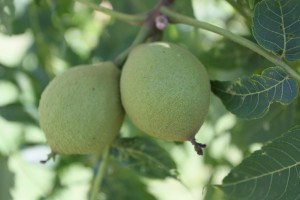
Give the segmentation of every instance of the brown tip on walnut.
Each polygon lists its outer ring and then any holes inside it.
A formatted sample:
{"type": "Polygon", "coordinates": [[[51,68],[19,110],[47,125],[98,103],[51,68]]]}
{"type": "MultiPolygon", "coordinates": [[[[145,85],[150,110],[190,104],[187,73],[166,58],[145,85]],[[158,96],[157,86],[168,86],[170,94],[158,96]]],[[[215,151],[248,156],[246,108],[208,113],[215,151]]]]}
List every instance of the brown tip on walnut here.
{"type": "Polygon", "coordinates": [[[57,154],[53,152],[51,152],[51,153],[47,155],[47,159],[43,160],[40,161],[41,164],[46,164],[49,160],[53,159],[54,162],[55,160],[55,158],[57,154]]]}
{"type": "Polygon", "coordinates": [[[194,148],[198,155],[203,155],[203,150],[206,146],[206,144],[204,144],[196,142],[195,138],[194,138],[189,141],[193,144],[194,148]]]}

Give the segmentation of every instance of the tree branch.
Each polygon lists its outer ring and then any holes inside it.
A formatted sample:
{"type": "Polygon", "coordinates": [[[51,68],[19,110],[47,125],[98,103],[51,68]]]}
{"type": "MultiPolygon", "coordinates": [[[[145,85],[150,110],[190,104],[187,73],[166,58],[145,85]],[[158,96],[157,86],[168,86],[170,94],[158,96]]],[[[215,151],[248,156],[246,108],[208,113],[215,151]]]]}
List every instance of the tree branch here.
{"type": "Polygon", "coordinates": [[[287,64],[275,55],[268,52],[253,42],[233,33],[224,29],[205,22],[194,19],[177,13],[173,11],[166,7],[162,7],[160,11],[172,20],[172,21],[176,23],[180,23],[189,25],[209,31],[210,31],[223,36],[243,46],[248,48],[267,59],[268,60],[276,65],[281,67],[285,69],[291,76],[299,81],[300,81],[300,74],[295,71],[287,64]]]}
{"type": "Polygon", "coordinates": [[[74,0],[76,1],[83,4],[88,7],[106,14],[119,20],[132,24],[140,24],[144,22],[147,18],[147,15],[145,14],[132,15],[128,14],[121,13],[107,8],[101,6],[87,1],[88,0],[74,0]]]}

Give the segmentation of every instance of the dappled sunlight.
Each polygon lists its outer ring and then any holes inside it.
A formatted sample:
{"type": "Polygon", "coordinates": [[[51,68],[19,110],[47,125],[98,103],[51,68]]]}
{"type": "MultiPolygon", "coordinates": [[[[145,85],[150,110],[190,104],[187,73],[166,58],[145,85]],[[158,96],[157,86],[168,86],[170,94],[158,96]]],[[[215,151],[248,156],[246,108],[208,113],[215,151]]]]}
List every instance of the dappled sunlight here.
{"type": "Polygon", "coordinates": [[[273,0],[245,1],[225,0],[159,0],[155,1],[85,0],[24,0],[0,1],[0,200],[163,200],[286,199],[290,200],[299,198],[299,179],[300,103],[299,91],[300,29],[300,2],[296,0],[279,1],[273,0]],[[65,83],[66,78],[61,78],[53,88],[58,91],[44,98],[45,104],[43,116],[39,112],[42,106],[41,96],[51,81],[59,75],[80,66],[85,70],[92,66],[95,71],[85,74],[80,72],[65,83]],[[110,69],[114,71],[114,89],[111,88],[111,73],[100,72],[96,74],[96,70],[103,69],[102,63],[109,63],[110,69]],[[53,128],[46,132],[41,126],[42,122],[53,128]],[[153,48],[142,55],[142,47],[153,48]],[[81,152],[79,147],[94,150],[81,152]],[[56,137],[51,142],[48,135],[56,137]],[[113,135],[107,130],[114,129],[113,135]],[[55,145],[62,149],[59,153],[55,145]],[[114,91],[114,96],[108,96],[114,91]]]}

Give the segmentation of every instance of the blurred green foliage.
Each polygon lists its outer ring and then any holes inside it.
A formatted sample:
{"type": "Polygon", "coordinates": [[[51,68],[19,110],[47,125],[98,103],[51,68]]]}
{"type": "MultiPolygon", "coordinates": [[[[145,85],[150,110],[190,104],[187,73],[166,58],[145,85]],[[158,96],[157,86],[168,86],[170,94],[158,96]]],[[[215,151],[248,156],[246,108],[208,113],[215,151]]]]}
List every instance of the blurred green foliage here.
{"type": "MultiPolygon", "coordinates": [[[[97,157],[89,155],[81,156],[58,156],[56,160],[43,165],[38,162],[44,160],[50,152],[38,123],[37,109],[42,91],[54,76],[69,68],[77,65],[97,63],[101,61],[114,59],[132,43],[140,27],[124,23],[98,12],[92,10],[72,0],[0,0],[0,91],[0,199],[7,200],[11,199],[18,200],[87,199],[91,183],[102,160],[97,157]],[[17,56],[17,49],[24,49],[23,53],[17,56]]],[[[299,122],[299,100],[288,106],[273,105],[266,116],[259,120],[247,121],[239,120],[227,111],[220,100],[212,94],[209,114],[204,125],[196,137],[199,141],[207,144],[204,157],[199,157],[194,151],[192,145],[185,143],[174,143],[157,140],[147,137],[126,118],[121,131],[121,136],[112,146],[109,157],[109,161],[99,198],[108,200],[141,199],[149,200],[160,199],[164,200],[161,194],[169,192],[175,193],[179,200],[186,194],[191,195],[190,199],[203,199],[208,200],[223,199],[223,193],[210,185],[221,184],[223,177],[247,155],[251,153],[254,145],[264,143],[275,138],[299,122]],[[169,177],[179,182],[180,188],[170,185],[167,191],[163,189],[154,192],[150,181],[157,180],[166,183],[169,177]]],[[[258,73],[271,66],[269,62],[251,51],[228,40],[217,37],[213,34],[181,24],[169,24],[163,33],[162,40],[179,44],[193,53],[205,64],[211,79],[226,80],[233,80],[241,76],[258,73]]],[[[220,0],[210,1],[183,1],[177,0],[173,8],[177,11],[191,17],[217,10],[224,15],[207,19],[223,25],[225,28],[238,30],[240,26],[248,27],[247,20],[242,18],[239,11],[235,10],[225,1],[220,0]]],[[[144,13],[152,9],[157,4],[158,0],[141,1],[137,0],[122,1],[118,0],[102,1],[92,1],[128,14],[144,13]]],[[[254,5],[260,1],[247,0],[235,1],[246,13],[252,13],[254,5]]],[[[250,30],[246,27],[242,35],[253,41],[250,30]]]]}
{"type": "Polygon", "coordinates": [[[1,33],[2,31],[7,33],[10,34],[12,30],[11,23],[15,13],[15,9],[13,1],[7,0],[1,0],[0,3],[0,29],[1,33]]]}
{"type": "Polygon", "coordinates": [[[12,198],[11,194],[11,190],[13,186],[14,175],[13,174],[9,169],[8,162],[8,157],[5,157],[0,154],[0,178],[1,176],[0,183],[0,199],[10,199],[12,198]]]}

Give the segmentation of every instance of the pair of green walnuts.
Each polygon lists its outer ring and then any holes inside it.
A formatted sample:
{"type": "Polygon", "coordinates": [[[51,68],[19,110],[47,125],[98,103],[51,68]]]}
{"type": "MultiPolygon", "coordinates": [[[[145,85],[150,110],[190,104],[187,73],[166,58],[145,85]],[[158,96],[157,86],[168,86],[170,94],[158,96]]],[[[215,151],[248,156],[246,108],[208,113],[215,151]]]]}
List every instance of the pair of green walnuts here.
{"type": "Polygon", "coordinates": [[[207,73],[203,65],[188,51],[176,45],[163,42],[140,44],[131,51],[121,73],[112,62],[105,62],[95,65],[81,66],[72,68],[53,79],[42,94],[39,107],[40,125],[46,136],[49,145],[53,154],[78,154],[101,153],[106,147],[110,145],[119,133],[126,112],[129,117],[136,126],[149,135],[162,139],[172,141],[181,141],[192,140],[201,126],[208,111],[210,91],[210,85],[207,73]]]}

